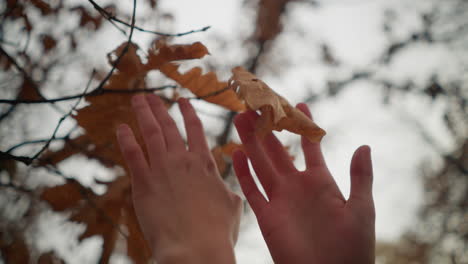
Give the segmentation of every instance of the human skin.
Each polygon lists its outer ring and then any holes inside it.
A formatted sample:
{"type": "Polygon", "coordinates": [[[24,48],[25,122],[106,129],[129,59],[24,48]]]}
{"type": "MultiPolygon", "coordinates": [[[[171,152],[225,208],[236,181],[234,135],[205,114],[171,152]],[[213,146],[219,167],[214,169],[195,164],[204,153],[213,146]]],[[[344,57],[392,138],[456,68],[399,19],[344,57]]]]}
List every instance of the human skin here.
{"type": "MultiPolygon", "coordinates": [[[[301,141],[306,163],[306,171],[297,171],[279,140],[271,133],[260,139],[255,133],[254,123],[258,116],[254,111],[248,111],[237,116],[234,122],[244,147],[244,151],[237,151],[233,156],[233,165],[243,191],[256,216],[260,228],[275,264],[291,263],[298,264],[304,263],[337,264],[367,264],[374,263],[375,255],[375,212],[372,194],[373,175],[369,146],[362,146],[355,151],[351,163],[351,188],[350,197],[346,200],[337,186],[325,163],[319,143],[314,143],[303,137],[301,141]],[[262,195],[254,181],[248,166],[247,159],[251,161],[254,170],[267,196],[268,200],[262,195]]],[[[298,108],[311,118],[310,112],[305,104],[298,104],[298,108]]]]}
{"type": "Polygon", "coordinates": [[[242,201],[238,196],[229,190],[220,177],[214,160],[208,148],[201,122],[188,100],[181,98],[178,102],[183,117],[187,135],[187,148],[173,120],[168,113],[162,101],[158,96],[150,94],[146,96],[138,95],[132,98],[132,105],[138,121],[141,135],[144,140],[148,158],[146,158],[131,129],[123,123],[117,130],[117,136],[122,153],[131,173],[132,197],[135,210],[140,226],[151,248],[157,263],[167,264],[178,263],[235,263],[233,247],[237,239],[242,208],[242,201]]]}

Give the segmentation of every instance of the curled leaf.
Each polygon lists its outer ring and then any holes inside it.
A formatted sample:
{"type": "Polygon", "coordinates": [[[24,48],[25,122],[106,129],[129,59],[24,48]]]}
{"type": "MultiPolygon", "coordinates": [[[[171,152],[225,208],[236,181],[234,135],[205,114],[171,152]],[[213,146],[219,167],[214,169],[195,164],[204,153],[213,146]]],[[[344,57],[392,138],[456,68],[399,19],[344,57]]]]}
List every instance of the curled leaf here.
{"type": "Polygon", "coordinates": [[[325,134],[325,131],[318,126],[303,113],[299,110],[291,106],[286,99],[276,93],[265,83],[259,79],[253,74],[241,67],[237,67],[232,70],[233,75],[229,81],[229,87],[237,92],[237,96],[244,101],[248,109],[261,112],[260,118],[257,121],[256,127],[261,137],[272,130],[281,131],[285,129],[291,132],[304,136],[313,142],[319,142],[325,134]]]}

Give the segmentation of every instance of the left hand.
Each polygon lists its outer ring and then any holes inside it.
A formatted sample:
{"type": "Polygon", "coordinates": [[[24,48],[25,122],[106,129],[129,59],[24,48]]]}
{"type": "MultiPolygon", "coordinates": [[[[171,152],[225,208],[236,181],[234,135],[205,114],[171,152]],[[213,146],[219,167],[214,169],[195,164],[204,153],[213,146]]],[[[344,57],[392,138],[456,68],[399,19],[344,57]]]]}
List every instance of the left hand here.
{"type": "Polygon", "coordinates": [[[219,175],[216,164],[208,147],[201,122],[188,100],[183,98],[179,99],[178,103],[183,116],[187,134],[188,150],[174,122],[168,113],[161,99],[157,95],[150,94],[146,96],[140,95],[133,97],[132,103],[145,144],[148,156],[146,158],[131,129],[126,125],[121,125],[117,131],[118,141],[125,160],[131,172],[132,178],[132,195],[135,211],[140,225],[158,263],[235,263],[233,247],[237,239],[242,208],[242,200],[227,188],[219,175]]]}

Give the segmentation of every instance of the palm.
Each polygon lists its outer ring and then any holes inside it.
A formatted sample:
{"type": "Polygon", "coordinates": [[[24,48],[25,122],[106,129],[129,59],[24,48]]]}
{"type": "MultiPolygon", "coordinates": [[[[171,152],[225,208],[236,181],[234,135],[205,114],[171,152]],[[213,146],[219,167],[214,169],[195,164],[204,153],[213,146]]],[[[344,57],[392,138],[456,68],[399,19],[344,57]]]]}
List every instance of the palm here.
{"type": "MultiPolygon", "coordinates": [[[[337,186],[326,166],[318,143],[312,143],[304,139],[302,141],[307,166],[306,170],[301,172],[296,170],[279,142],[271,133],[260,143],[253,132],[253,124],[257,115],[252,112],[236,119],[236,126],[255,171],[269,198],[268,203],[259,192],[252,179],[246,163],[246,157],[241,153],[236,153],[234,160],[234,166],[244,192],[256,215],[265,240],[276,263],[371,263],[373,258],[374,235],[373,220],[373,204],[370,190],[371,183],[362,181],[371,179],[371,172],[369,177],[357,176],[353,177],[352,183],[354,187],[351,194],[353,198],[346,201],[337,186]]],[[[363,170],[361,159],[364,147],[353,157],[354,175],[363,170]]],[[[365,174],[370,172],[367,167],[365,174]]],[[[302,110],[307,113],[301,105],[302,110]]]]}

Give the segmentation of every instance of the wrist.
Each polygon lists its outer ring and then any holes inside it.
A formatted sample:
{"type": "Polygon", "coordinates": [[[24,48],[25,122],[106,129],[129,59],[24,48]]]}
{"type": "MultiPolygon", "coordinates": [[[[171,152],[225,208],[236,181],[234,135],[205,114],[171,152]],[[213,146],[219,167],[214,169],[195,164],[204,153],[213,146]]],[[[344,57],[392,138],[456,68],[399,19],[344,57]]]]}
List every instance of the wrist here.
{"type": "Polygon", "coordinates": [[[194,245],[176,246],[167,249],[159,255],[155,255],[157,263],[166,264],[178,264],[182,263],[199,264],[213,263],[228,264],[235,264],[235,256],[233,246],[230,241],[226,240],[227,241],[216,241],[204,242],[200,241],[194,245]]]}

